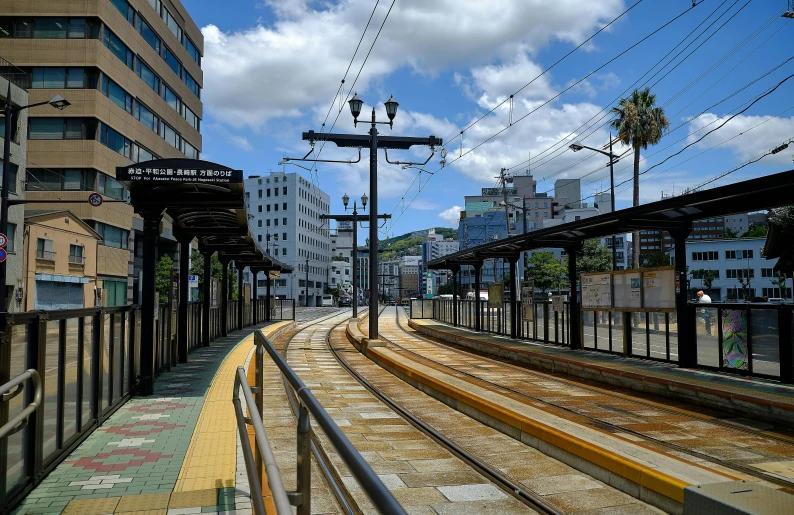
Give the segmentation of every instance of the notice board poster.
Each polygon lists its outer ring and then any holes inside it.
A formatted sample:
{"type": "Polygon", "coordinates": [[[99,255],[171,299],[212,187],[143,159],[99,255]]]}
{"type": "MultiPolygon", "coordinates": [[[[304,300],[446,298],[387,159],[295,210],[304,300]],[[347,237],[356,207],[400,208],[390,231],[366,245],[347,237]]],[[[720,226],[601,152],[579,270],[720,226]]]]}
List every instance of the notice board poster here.
{"type": "Polygon", "coordinates": [[[552,310],[555,312],[564,312],[564,303],[565,297],[561,295],[552,296],[552,310]]]}
{"type": "Polygon", "coordinates": [[[581,290],[582,308],[587,309],[608,308],[612,307],[611,284],[611,274],[606,273],[602,274],[589,274],[581,276],[581,290]]]}
{"type": "Polygon", "coordinates": [[[659,269],[643,272],[643,307],[649,309],[668,309],[675,308],[675,270],[671,267],[669,268],[659,269]]]}
{"type": "Polygon", "coordinates": [[[640,272],[628,271],[629,272],[617,273],[613,275],[614,308],[633,309],[638,309],[642,307],[642,301],[641,297],[642,291],[641,285],[642,278],[640,272]]]}
{"type": "Polygon", "coordinates": [[[535,313],[534,304],[534,285],[533,281],[522,281],[522,295],[521,299],[522,305],[522,317],[525,322],[533,322],[535,313]]]}
{"type": "Polygon", "coordinates": [[[488,291],[489,295],[488,302],[488,306],[491,308],[504,308],[503,304],[504,282],[492,282],[488,284],[488,291]]]}

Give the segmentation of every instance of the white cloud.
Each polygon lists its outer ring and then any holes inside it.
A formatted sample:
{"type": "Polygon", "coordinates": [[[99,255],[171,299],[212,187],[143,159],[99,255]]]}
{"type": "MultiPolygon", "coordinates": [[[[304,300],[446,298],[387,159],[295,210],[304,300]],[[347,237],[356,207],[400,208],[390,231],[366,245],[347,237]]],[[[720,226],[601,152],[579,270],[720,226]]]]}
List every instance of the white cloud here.
{"type": "Polygon", "coordinates": [[[441,212],[438,215],[445,223],[451,227],[457,227],[460,219],[460,212],[464,209],[460,206],[455,205],[448,209],[441,212]]]}
{"type": "Polygon", "coordinates": [[[249,152],[253,150],[253,148],[245,136],[241,136],[229,134],[228,137],[231,143],[238,148],[245,151],[249,152]]]}
{"type": "MultiPolygon", "coordinates": [[[[226,33],[214,25],[204,26],[205,52],[203,63],[206,79],[203,99],[210,114],[227,124],[237,127],[248,126],[257,129],[273,118],[298,116],[320,104],[328,105],[347,66],[371,10],[371,2],[366,0],[341,0],[337,3],[269,0],[264,4],[275,11],[276,21],[270,26],[259,25],[248,30],[226,33]]],[[[495,58],[510,60],[520,54],[527,61],[516,63],[531,73],[526,54],[536,52],[553,40],[578,43],[623,9],[624,0],[560,0],[550,3],[545,0],[435,0],[403,0],[396,3],[356,86],[359,92],[365,91],[373,81],[407,66],[420,73],[433,74],[453,66],[478,66],[495,58]]],[[[388,8],[388,2],[382,2],[362,43],[362,50],[368,48],[388,8]]],[[[484,72],[483,81],[505,70],[495,67],[484,72]]],[[[356,71],[366,53],[361,51],[352,69],[356,71]]]]}
{"type": "MultiPolygon", "coordinates": [[[[745,161],[773,148],[794,136],[794,117],[784,118],[769,116],[751,116],[739,115],[695,145],[697,148],[706,149],[729,139],[722,147],[729,149],[741,161],[745,161]]],[[[711,130],[719,126],[727,120],[729,116],[721,117],[711,113],[706,113],[691,121],[689,135],[687,143],[695,141],[711,130]]],[[[766,157],[758,163],[770,164],[791,163],[791,152],[782,152],[777,154],[766,157]]]]}

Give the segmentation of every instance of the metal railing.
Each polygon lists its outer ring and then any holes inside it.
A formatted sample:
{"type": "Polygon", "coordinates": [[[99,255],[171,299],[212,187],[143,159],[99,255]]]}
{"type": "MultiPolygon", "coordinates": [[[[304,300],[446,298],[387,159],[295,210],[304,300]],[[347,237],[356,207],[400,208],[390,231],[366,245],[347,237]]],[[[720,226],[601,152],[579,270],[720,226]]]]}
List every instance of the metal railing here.
{"type": "Polygon", "coordinates": [[[56,253],[52,251],[49,251],[37,250],[36,255],[36,259],[47,261],[55,261],[55,257],[56,253]]]}
{"type": "MultiPolygon", "coordinates": [[[[731,373],[770,378],[789,383],[794,381],[794,307],[790,304],[721,303],[705,305],[690,304],[686,307],[691,329],[679,338],[678,314],[674,310],[641,311],[581,310],[581,330],[583,349],[675,364],[679,363],[679,343],[697,346],[697,367],[731,373]]],[[[549,301],[536,301],[534,319],[530,322],[523,320],[518,325],[517,338],[566,345],[570,343],[569,303],[565,302],[563,311],[554,312],[549,301]]],[[[448,299],[417,299],[410,303],[410,318],[430,318],[449,324],[454,324],[453,301],[448,299]]],[[[507,336],[510,332],[510,302],[504,302],[501,308],[489,307],[487,301],[480,301],[481,331],[507,336]]],[[[457,300],[457,326],[475,330],[475,309],[474,300],[457,300]]]]}
{"type": "MultiPolygon", "coordinates": [[[[0,350],[0,378],[16,377],[32,369],[40,375],[40,400],[24,429],[0,440],[0,496],[0,506],[12,506],[75,448],[88,435],[128,399],[137,382],[139,371],[140,326],[141,314],[137,306],[72,309],[7,314],[7,330],[0,350]]],[[[37,400],[37,392],[26,387],[24,398],[18,397],[0,407],[0,427],[14,420],[37,400]]]]}
{"type": "Polygon", "coordinates": [[[309,515],[311,511],[311,429],[310,414],[321,428],[345,464],[379,512],[398,515],[406,513],[402,507],[301,380],[261,331],[255,331],[256,357],[255,382],[253,389],[248,386],[244,369],[238,367],[233,398],[243,450],[251,490],[253,511],[257,515],[265,515],[264,506],[261,495],[261,482],[265,471],[278,515],[292,514],[290,505],[297,506],[297,515],[309,515]],[[264,390],[263,368],[266,351],[293,390],[298,401],[299,411],[297,430],[297,489],[293,492],[286,492],[273,456],[262,421],[264,390]],[[253,425],[256,459],[248,441],[246,423],[253,425]],[[239,389],[243,392],[249,416],[245,419],[238,393],[239,389]]]}
{"type": "Polygon", "coordinates": [[[81,265],[85,265],[85,260],[83,256],[70,255],[69,258],[69,264],[81,265]]]}
{"type": "Polygon", "coordinates": [[[4,404],[9,402],[22,392],[28,379],[32,380],[34,391],[33,398],[24,409],[2,425],[0,428],[0,439],[16,433],[22,430],[28,423],[29,418],[33,415],[41,404],[42,400],[42,388],[40,376],[35,369],[30,369],[10,380],[0,387],[0,401],[4,404]]]}

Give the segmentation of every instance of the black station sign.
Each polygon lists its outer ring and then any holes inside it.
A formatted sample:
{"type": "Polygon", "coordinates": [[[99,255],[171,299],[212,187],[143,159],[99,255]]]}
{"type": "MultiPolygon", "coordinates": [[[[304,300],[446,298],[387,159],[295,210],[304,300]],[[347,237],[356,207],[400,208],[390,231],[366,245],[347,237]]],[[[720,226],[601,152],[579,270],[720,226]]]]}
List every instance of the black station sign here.
{"type": "Polygon", "coordinates": [[[123,182],[162,182],[185,183],[243,183],[243,170],[232,170],[221,166],[213,167],[213,163],[188,160],[158,160],[125,167],[116,167],[116,179],[123,182]]]}

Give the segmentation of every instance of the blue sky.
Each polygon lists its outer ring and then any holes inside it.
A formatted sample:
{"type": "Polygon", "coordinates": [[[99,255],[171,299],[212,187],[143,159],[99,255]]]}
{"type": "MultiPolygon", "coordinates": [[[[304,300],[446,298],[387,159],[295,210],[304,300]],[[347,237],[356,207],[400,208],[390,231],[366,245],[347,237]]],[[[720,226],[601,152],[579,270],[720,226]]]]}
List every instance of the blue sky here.
{"type": "MultiPolygon", "coordinates": [[[[540,73],[631,6],[637,0],[436,0],[397,0],[353,89],[385,119],[382,103],[392,94],[401,103],[393,131],[380,125],[381,134],[443,137],[448,155],[442,169],[438,152],[425,167],[427,172],[387,165],[381,151],[379,158],[380,211],[393,213],[394,220],[385,230],[390,236],[438,225],[454,226],[464,195],[476,195],[481,187],[492,186],[501,166],[525,173],[526,165],[513,167],[531,156],[532,173],[538,181],[538,191],[553,193],[554,179],[583,176],[583,197],[610,186],[603,157],[564,150],[575,138],[597,147],[609,141],[604,118],[588,130],[588,120],[598,121],[623,93],[676,45],[684,41],[669,57],[673,62],[648,83],[669,116],[672,129],[659,145],[643,151],[642,170],[647,170],[717,126],[762,93],[794,73],[791,50],[793,23],[781,16],[785,0],[703,0],[693,9],[691,0],[641,1],[623,17],[541,77],[540,73]],[[670,25],[569,90],[565,90],[680,14],[670,25]],[[463,132],[462,141],[459,132],[533,79],[532,83],[513,98],[512,125],[509,101],[463,132]],[[693,45],[683,47],[705,29],[693,45]]],[[[376,1],[372,0],[232,0],[221,7],[215,0],[182,0],[205,35],[203,157],[256,175],[278,169],[281,156],[304,156],[310,149],[300,132],[320,129],[376,1]]],[[[749,160],[794,137],[793,78],[720,129],[642,176],[641,202],[658,200],[662,192],[679,193],[749,160]]],[[[304,174],[332,196],[332,212],[341,212],[343,193],[355,198],[368,191],[367,152],[358,165],[319,164],[315,175],[290,165],[283,169],[304,174]]],[[[711,183],[709,187],[792,169],[791,148],[711,183]]],[[[381,0],[346,79],[345,96],[392,2],[381,0]]],[[[366,133],[368,126],[354,127],[346,104],[340,114],[337,96],[327,127],[339,115],[334,132],[366,133]]],[[[391,160],[424,161],[430,153],[426,148],[389,155],[391,160]]],[[[356,152],[327,146],[321,156],[328,159],[351,159],[356,152]]],[[[617,188],[617,208],[630,206],[631,192],[629,183],[617,188]]],[[[616,184],[631,177],[630,158],[616,165],[616,184]]]]}

